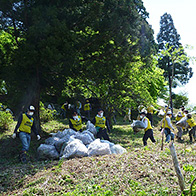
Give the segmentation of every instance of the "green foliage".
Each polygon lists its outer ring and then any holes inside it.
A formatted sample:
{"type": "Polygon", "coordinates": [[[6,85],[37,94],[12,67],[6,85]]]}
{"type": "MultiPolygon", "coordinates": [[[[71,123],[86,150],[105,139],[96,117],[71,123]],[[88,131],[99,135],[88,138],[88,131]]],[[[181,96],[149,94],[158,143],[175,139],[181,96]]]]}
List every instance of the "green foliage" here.
{"type": "Polygon", "coordinates": [[[54,120],[57,112],[56,110],[51,110],[47,108],[45,108],[43,103],[41,101],[40,103],[40,121],[42,122],[46,122],[54,120]]]}
{"type": "Polygon", "coordinates": [[[188,97],[186,95],[178,94],[174,94],[173,100],[173,104],[174,108],[175,108],[179,109],[182,105],[186,106],[188,103],[188,97]]]}
{"type": "Polygon", "coordinates": [[[39,105],[40,97],[50,96],[60,99],[62,90],[68,97],[73,94],[75,98],[82,93],[83,97],[88,98],[91,96],[100,98],[104,107],[109,104],[115,106],[130,105],[134,107],[140,102],[151,102],[155,101],[161,92],[164,85],[161,70],[156,68],[152,56],[156,51],[156,45],[153,36],[153,31],[146,20],[148,14],[141,0],[136,1],[130,0],[126,1],[118,0],[85,1],[81,0],[35,1],[25,1],[20,3],[16,0],[10,4],[3,0],[1,10],[2,12],[1,19],[3,31],[10,34],[10,38],[5,40],[8,42],[12,39],[10,47],[12,50],[11,54],[4,48],[2,51],[9,55],[9,61],[2,62],[4,70],[3,78],[8,86],[8,96],[17,98],[12,102],[13,106],[22,101],[26,106],[33,102],[37,109],[39,105]],[[11,45],[15,45],[14,49],[11,45]]]}
{"type": "Polygon", "coordinates": [[[10,113],[6,111],[1,111],[0,109],[0,131],[4,131],[8,129],[9,128],[9,124],[13,122],[13,117],[10,113]]]}

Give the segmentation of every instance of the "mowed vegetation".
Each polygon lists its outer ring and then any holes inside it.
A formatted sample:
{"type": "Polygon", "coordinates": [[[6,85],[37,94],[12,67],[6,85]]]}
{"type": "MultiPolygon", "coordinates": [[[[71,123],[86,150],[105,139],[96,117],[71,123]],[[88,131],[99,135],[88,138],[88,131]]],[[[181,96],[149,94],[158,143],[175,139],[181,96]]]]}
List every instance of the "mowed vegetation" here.
{"type": "MultiPolygon", "coordinates": [[[[115,125],[110,135],[112,142],[120,144],[127,149],[127,153],[120,155],[113,155],[79,158],[75,158],[67,160],[53,160],[43,161],[37,160],[36,152],[37,148],[49,135],[49,133],[67,128],[67,121],[61,122],[55,121],[51,121],[42,125],[44,131],[41,135],[42,137],[41,141],[37,141],[33,136],[29,153],[30,160],[28,164],[20,164],[18,156],[21,146],[19,139],[14,140],[10,137],[13,131],[8,131],[1,133],[1,137],[0,141],[1,145],[0,152],[1,156],[0,163],[0,194],[3,195],[77,195],[156,195],[180,195],[181,193],[178,183],[178,179],[175,172],[168,144],[164,143],[164,149],[161,151],[161,134],[157,125],[154,129],[154,134],[157,141],[156,146],[148,140],[148,146],[144,147],[142,142],[143,130],[134,134],[130,124],[121,124],[115,125]]],[[[189,189],[192,181],[196,175],[196,167],[195,163],[196,151],[196,143],[189,143],[188,135],[183,135],[184,143],[178,143],[175,139],[175,146],[180,167],[186,183],[186,188],[189,189]]],[[[192,195],[196,195],[196,185],[193,185],[192,195]]],[[[11,126],[10,130],[14,130],[11,126]]],[[[14,127],[16,121],[12,126],[14,127]]],[[[187,190],[187,196],[189,191],[187,190]]]]}

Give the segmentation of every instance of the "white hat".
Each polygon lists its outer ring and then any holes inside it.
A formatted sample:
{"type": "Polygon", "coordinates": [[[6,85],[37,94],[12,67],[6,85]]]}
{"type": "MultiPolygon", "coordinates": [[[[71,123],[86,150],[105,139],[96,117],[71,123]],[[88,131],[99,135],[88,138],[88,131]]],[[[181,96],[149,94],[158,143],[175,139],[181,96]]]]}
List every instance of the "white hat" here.
{"type": "Polygon", "coordinates": [[[31,111],[35,111],[35,107],[31,105],[30,107],[29,105],[29,110],[31,111]]]}
{"type": "Polygon", "coordinates": [[[167,112],[168,115],[173,113],[170,111],[167,112]]]}

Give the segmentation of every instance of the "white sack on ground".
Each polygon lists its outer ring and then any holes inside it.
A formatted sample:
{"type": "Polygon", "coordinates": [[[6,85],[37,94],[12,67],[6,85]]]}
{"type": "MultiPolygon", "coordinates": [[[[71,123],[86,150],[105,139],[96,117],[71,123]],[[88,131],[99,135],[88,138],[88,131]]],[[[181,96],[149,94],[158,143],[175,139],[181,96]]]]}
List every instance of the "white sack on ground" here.
{"type": "Polygon", "coordinates": [[[96,139],[96,140],[89,144],[88,149],[88,156],[102,155],[111,154],[111,152],[110,147],[108,143],[102,143],[101,144],[100,139],[96,139]]]}
{"type": "Polygon", "coordinates": [[[110,149],[111,149],[112,154],[122,154],[127,152],[127,150],[118,144],[117,145],[113,145],[110,149]]]}
{"type": "Polygon", "coordinates": [[[60,153],[63,145],[67,145],[68,142],[70,138],[70,135],[67,135],[65,136],[57,141],[56,141],[54,145],[59,153],[60,153]]]}
{"type": "Polygon", "coordinates": [[[86,130],[82,132],[82,134],[86,134],[86,133],[90,135],[91,138],[94,142],[95,138],[94,136],[90,131],[86,130]]]}
{"type": "Polygon", "coordinates": [[[108,143],[110,146],[110,148],[115,145],[115,144],[107,140],[100,140],[101,143],[108,143]]]}
{"type": "Polygon", "coordinates": [[[75,138],[81,140],[85,146],[86,145],[87,145],[91,143],[92,141],[93,143],[93,140],[90,135],[86,133],[82,134],[83,133],[79,133],[75,135],[75,138]]]}
{"type": "Polygon", "coordinates": [[[94,125],[95,124],[93,124],[89,121],[88,121],[86,126],[87,130],[91,132],[94,136],[97,134],[97,131],[94,125]]]}
{"type": "Polygon", "coordinates": [[[50,159],[57,159],[59,158],[59,154],[56,149],[55,146],[52,145],[42,144],[38,147],[37,151],[39,159],[45,160],[50,159]]]}
{"type": "Polygon", "coordinates": [[[189,125],[188,124],[186,121],[188,119],[185,117],[184,116],[181,120],[176,123],[176,126],[187,128],[188,128],[189,125]]]}
{"type": "Polygon", "coordinates": [[[53,145],[58,141],[61,139],[57,137],[50,137],[45,140],[45,144],[52,145],[53,145]]]}
{"type": "Polygon", "coordinates": [[[87,153],[88,149],[86,147],[80,140],[76,139],[75,140],[69,143],[68,144],[64,149],[63,154],[64,155],[60,158],[67,158],[78,157],[82,157],[87,156],[87,153]]]}

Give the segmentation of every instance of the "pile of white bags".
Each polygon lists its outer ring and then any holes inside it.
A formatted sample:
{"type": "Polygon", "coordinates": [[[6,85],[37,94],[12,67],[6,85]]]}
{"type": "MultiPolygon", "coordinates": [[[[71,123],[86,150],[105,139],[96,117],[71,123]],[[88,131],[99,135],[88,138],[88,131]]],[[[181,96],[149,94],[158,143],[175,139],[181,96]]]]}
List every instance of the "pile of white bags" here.
{"type": "Polygon", "coordinates": [[[96,131],[96,129],[93,124],[89,121],[87,123],[87,130],[83,131],[82,133],[74,131],[75,130],[70,129],[66,129],[62,132],[52,133],[50,138],[49,138],[45,140],[45,144],[41,144],[38,148],[37,150],[39,159],[43,160],[52,159],[57,159],[78,157],[93,156],[98,155],[115,154],[119,154],[126,153],[126,149],[117,144],[117,145],[106,140],[95,139],[96,131]]]}

